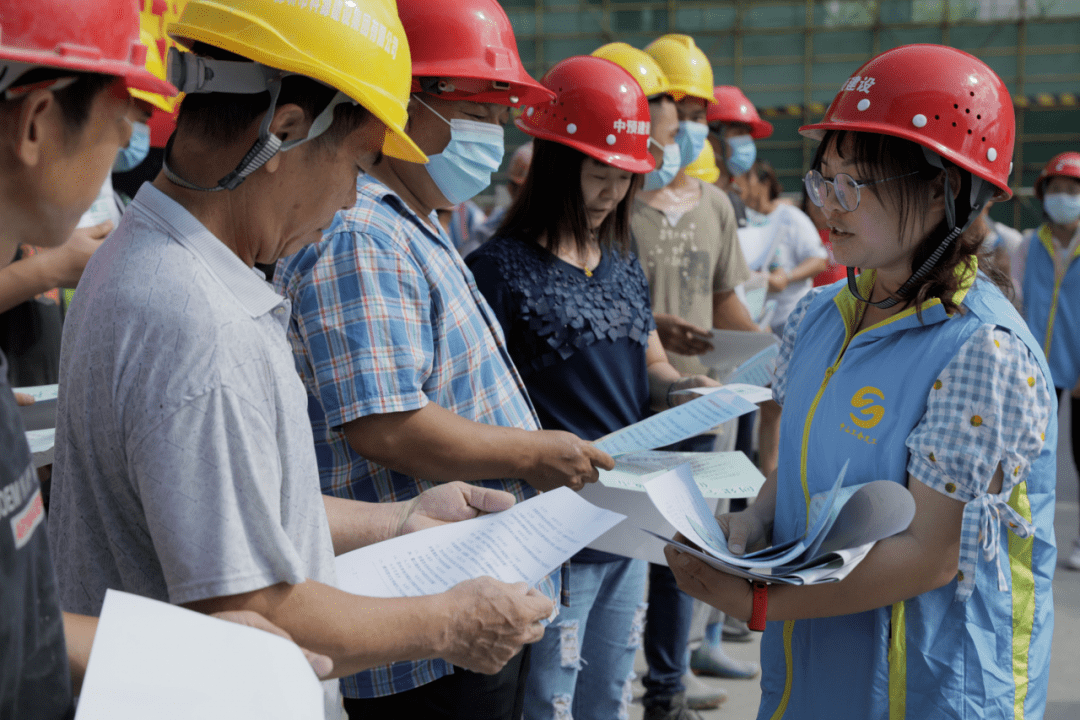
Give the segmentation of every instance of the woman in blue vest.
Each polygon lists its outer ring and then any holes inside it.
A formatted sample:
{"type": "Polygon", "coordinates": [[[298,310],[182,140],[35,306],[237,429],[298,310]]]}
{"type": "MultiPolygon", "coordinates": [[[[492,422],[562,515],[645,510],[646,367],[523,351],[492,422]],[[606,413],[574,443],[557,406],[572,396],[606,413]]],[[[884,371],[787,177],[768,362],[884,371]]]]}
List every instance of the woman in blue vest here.
{"type": "Polygon", "coordinates": [[[1056,557],[1054,538],[1056,400],[1041,347],[992,279],[978,269],[976,232],[967,230],[989,198],[1008,198],[1015,119],[1007,88],[985,64],[959,49],[915,44],[887,51],[865,63],[843,86],[821,122],[800,130],[821,142],[805,186],[828,220],[836,259],[850,268],[848,282],[815,289],[799,303],[786,326],[773,394],[782,408],[780,462],[751,508],[720,520],[733,551],[792,540],[804,533],[810,497],[829,489],[847,462],[846,486],[885,478],[908,486],[917,508],[910,528],[877,544],[842,582],[812,586],[756,585],[712,569],[669,547],[668,558],[683,590],[764,629],[760,719],[879,718],[1041,718],[1045,707],[1053,616],[1051,583],[1056,557]]]}
{"type": "MultiPolygon", "coordinates": [[[[1057,394],[1062,401],[1071,393],[1072,445],[1074,460],[1080,462],[1080,335],[1080,246],[1080,152],[1064,152],[1051,159],[1035,182],[1035,196],[1042,203],[1046,222],[1037,229],[1025,233],[1023,248],[1023,281],[1024,315],[1033,334],[1041,343],[1048,360],[1057,394]]],[[[1065,562],[1067,567],[1080,571],[1080,537],[1077,537],[1065,562]]]]}

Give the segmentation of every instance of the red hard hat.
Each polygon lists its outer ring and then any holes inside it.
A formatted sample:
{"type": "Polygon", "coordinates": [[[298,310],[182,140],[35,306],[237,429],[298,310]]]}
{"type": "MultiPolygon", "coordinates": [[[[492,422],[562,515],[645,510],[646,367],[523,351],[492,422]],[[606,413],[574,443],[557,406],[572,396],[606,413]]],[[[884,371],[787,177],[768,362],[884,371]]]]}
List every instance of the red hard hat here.
{"type": "Polygon", "coordinates": [[[1003,82],[984,62],[963,51],[939,45],[918,44],[899,47],[882,53],[865,63],[842,86],[821,122],[799,128],[803,135],[820,140],[827,130],[861,131],[896,136],[919,144],[998,187],[998,198],[1012,197],[1007,181],[1011,172],[1015,133],[1015,117],[1012,100],[1003,82]]]}
{"type": "Polygon", "coordinates": [[[575,56],[560,61],[540,80],[543,85],[555,93],[553,100],[529,106],[516,123],[517,127],[535,137],[554,141],[574,148],[595,159],[620,169],[635,173],[647,173],[655,168],[655,160],[648,148],[650,125],[648,101],[636,79],[620,66],[608,60],[591,56],[575,56]]]}
{"type": "Polygon", "coordinates": [[[449,99],[467,98],[472,101],[497,103],[511,106],[537,104],[548,100],[553,96],[525,71],[519,56],[512,26],[505,12],[496,0],[397,0],[398,13],[406,33],[412,57],[413,91],[427,90],[449,99]],[[430,89],[423,86],[416,78],[444,78],[452,82],[430,89]]]}
{"type": "Polygon", "coordinates": [[[1080,152],[1070,151],[1059,154],[1051,159],[1035,181],[1034,186],[1034,194],[1041,201],[1043,196],[1043,184],[1052,177],[1061,176],[1080,179],[1080,152]]]}
{"type": "Polygon", "coordinates": [[[713,92],[716,104],[707,105],[707,122],[738,123],[748,125],[751,129],[751,138],[756,139],[762,139],[771,136],[773,132],[773,127],[771,123],[761,119],[754,105],[739,88],[732,86],[715,86],[713,92]]]}
{"type": "Polygon", "coordinates": [[[0,85],[7,87],[24,72],[35,67],[50,67],[122,77],[130,88],[171,96],[178,92],[172,85],[155,77],[144,67],[146,47],[140,43],[139,4],[136,0],[0,0],[0,85]]]}

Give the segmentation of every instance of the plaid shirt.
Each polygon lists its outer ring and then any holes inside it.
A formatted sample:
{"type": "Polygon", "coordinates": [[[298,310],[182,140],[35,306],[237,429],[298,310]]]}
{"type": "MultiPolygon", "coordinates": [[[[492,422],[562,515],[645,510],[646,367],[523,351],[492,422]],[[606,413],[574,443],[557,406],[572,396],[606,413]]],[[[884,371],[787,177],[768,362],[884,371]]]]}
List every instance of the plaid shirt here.
{"type": "MultiPolygon", "coordinates": [[[[962,522],[957,601],[966,601],[973,593],[980,543],[985,559],[992,564],[1001,590],[1007,589],[998,548],[1000,533],[1007,531],[1028,538],[1034,527],[1007,504],[1013,488],[1026,479],[1031,465],[1041,452],[1053,400],[1038,363],[1022,340],[1003,328],[986,324],[975,331],[941,373],[930,392],[925,414],[905,440],[909,453],[907,472],[929,487],[966,503],[962,522]],[[988,493],[988,486],[999,465],[1003,468],[1003,486],[999,494],[988,493]]],[[[774,398],[782,405],[787,392],[786,373],[801,323],[813,299],[820,290],[816,288],[801,300],[786,324],[773,384],[774,398]]]]}
{"type": "MultiPolygon", "coordinates": [[[[289,334],[299,372],[306,387],[323,493],[377,503],[411,498],[436,484],[390,470],[359,456],[348,443],[340,426],[367,415],[417,410],[431,401],[471,421],[534,430],[540,427],[523,384],[508,355],[501,327],[454,247],[431,213],[437,233],[385,186],[369,177],[359,178],[355,207],[341,214],[325,238],[279,263],[274,285],[293,302],[289,334]]],[[[398,663],[342,679],[342,690],[347,697],[376,697],[402,692],[453,672],[446,660],[398,663]]],[[[521,479],[491,479],[476,484],[512,492],[521,501],[537,493],[521,479]]],[[[555,600],[556,587],[549,577],[539,588],[555,600]]]]}

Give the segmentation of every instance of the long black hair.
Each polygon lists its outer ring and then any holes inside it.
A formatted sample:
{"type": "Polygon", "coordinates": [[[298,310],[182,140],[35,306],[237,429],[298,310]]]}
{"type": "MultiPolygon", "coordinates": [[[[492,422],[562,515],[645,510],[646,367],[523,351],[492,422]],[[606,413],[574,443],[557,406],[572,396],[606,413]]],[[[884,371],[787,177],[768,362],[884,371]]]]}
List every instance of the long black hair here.
{"type": "MultiPolygon", "coordinates": [[[[515,200],[507,211],[497,232],[499,236],[512,237],[538,244],[542,237],[549,252],[557,254],[563,236],[573,237],[578,251],[583,253],[587,250],[592,236],[581,188],[581,171],[587,155],[562,143],[535,138],[533,156],[527,177],[515,200]]],[[[601,247],[628,252],[630,244],[630,217],[636,192],[643,182],[642,175],[634,174],[629,189],[613,212],[608,215],[596,231],[601,247]]]]}

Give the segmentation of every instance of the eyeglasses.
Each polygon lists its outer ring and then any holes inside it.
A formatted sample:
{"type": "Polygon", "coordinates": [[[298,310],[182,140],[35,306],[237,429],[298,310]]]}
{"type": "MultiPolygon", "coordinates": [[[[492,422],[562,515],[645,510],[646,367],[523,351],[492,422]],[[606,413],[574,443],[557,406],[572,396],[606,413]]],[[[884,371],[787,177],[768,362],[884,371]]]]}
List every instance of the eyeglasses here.
{"type": "Polygon", "coordinates": [[[810,170],[803,179],[809,200],[818,207],[823,207],[827,196],[828,186],[832,186],[838,202],[845,211],[852,212],[858,208],[860,203],[860,188],[871,185],[918,174],[914,172],[873,181],[858,182],[846,173],[837,173],[832,180],[824,178],[818,170],[810,170]]]}

